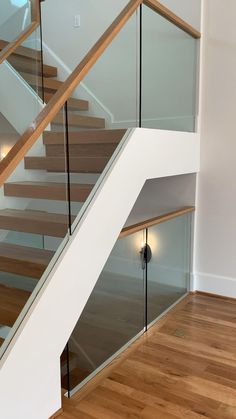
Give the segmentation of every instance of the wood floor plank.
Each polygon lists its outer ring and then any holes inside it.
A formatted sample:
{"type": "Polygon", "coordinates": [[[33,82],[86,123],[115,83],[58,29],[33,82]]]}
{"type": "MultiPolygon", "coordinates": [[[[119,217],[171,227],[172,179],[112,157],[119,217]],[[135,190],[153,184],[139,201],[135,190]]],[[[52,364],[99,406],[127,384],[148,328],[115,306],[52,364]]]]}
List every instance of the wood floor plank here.
{"type": "Polygon", "coordinates": [[[123,355],[122,360],[114,365],[106,374],[106,368],[101,374],[101,379],[94,378],[94,386],[91,381],[87,391],[75,394],[64,406],[64,414],[60,417],[77,418],[116,419],[121,418],[162,419],[196,419],[200,418],[223,419],[236,419],[236,342],[235,301],[223,300],[208,296],[194,295],[168,314],[158,323],[129,350],[127,356],[123,355]]]}

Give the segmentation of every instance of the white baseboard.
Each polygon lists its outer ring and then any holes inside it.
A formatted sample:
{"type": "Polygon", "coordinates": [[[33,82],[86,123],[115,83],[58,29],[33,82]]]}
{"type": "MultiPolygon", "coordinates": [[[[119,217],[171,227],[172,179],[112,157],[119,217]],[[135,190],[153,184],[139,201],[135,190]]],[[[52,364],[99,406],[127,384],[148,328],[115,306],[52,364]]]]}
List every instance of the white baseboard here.
{"type": "Polygon", "coordinates": [[[212,274],[198,272],[194,274],[194,280],[193,291],[199,291],[218,295],[227,297],[236,298],[236,278],[226,277],[216,275],[212,274]]]}

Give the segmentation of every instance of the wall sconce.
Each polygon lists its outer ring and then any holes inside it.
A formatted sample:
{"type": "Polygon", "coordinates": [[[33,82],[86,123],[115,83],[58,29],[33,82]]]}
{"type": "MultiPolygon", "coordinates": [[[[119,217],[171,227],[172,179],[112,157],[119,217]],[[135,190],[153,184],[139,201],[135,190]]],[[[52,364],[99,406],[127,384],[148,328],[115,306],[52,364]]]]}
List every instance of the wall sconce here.
{"type": "Polygon", "coordinates": [[[142,243],[142,247],[140,253],[142,268],[144,271],[147,263],[148,264],[151,260],[152,256],[152,251],[150,246],[146,243],[142,243]]]}

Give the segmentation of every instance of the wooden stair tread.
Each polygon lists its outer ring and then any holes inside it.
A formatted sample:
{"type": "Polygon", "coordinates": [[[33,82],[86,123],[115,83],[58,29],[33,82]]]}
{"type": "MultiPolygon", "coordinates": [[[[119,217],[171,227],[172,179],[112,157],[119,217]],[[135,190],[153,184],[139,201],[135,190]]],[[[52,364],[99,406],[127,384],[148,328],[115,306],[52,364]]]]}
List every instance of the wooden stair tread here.
{"type": "MultiPolygon", "coordinates": [[[[36,234],[52,236],[57,237],[64,237],[68,230],[68,215],[62,214],[51,213],[40,211],[24,210],[4,209],[0,211],[0,229],[31,233],[36,234]]],[[[73,220],[76,217],[72,217],[73,220]]]]}
{"type": "MultiPolygon", "coordinates": [[[[13,54],[7,59],[10,63],[18,72],[27,73],[33,74],[38,76],[42,74],[42,69],[40,65],[35,65],[35,61],[29,58],[25,57],[19,56],[13,54]]],[[[43,67],[43,71],[44,77],[57,77],[57,71],[58,73],[57,67],[52,66],[44,64],[43,67]]]]}
{"type": "MultiPolygon", "coordinates": [[[[21,46],[20,46],[16,48],[12,54],[29,58],[39,61],[41,61],[41,52],[27,47],[21,46]]],[[[0,50],[3,50],[9,43],[9,42],[4,40],[0,40],[0,50]]]]}
{"type": "Polygon", "coordinates": [[[7,326],[12,327],[23,308],[25,304],[29,298],[31,293],[27,291],[9,287],[0,284],[0,323],[7,326]]]}
{"type": "MultiPolygon", "coordinates": [[[[70,157],[70,172],[79,173],[101,173],[105,167],[109,160],[109,157],[70,157]]],[[[66,168],[65,157],[25,157],[24,162],[25,160],[25,169],[46,170],[52,172],[65,172],[66,168]]]]}
{"type": "Polygon", "coordinates": [[[45,270],[54,254],[54,252],[49,250],[43,249],[34,248],[23,246],[6,243],[0,243],[0,271],[11,273],[34,278],[40,278],[45,270]]]}
{"type": "MultiPolygon", "coordinates": [[[[92,143],[90,144],[111,143],[119,143],[125,134],[127,129],[115,129],[111,130],[107,129],[107,130],[102,129],[100,130],[86,130],[75,132],[69,132],[69,141],[70,145],[73,144],[85,144],[92,143]]],[[[64,133],[48,131],[44,131],[43,136],[43,141],[45,145],[64,145],[65,141],[64,133]]]]}
{"type": "MultiPolygon", "coordinates": [[[[77,144],[69,144],[69,155],[73,157],[111,157],[113,154],[118,144],[110,143],[101,143],[95,144],[97,143],[77,144]]],[[[46,157],[65,157],[65,145],[60,145],[55,144],[55,145],[45,145],[46,151],[46,157]]]]}
{"type": "MultiPolygon", "coordinates": [[[[85,127],[90,128],[88,127],[95,128],[105,128],[105,119],[91,116],[86,116],[75,114],[74,114],[70,112],[68,114],[68,125],[70,129],[70,126],[85,127]]],[[[52,124],[57,125],[64,125],[64,113],[60,113],[53,119],[52,124]]]]}
{"type": "MultiPolygon", "coordinates": [[[[25,197],[38,199],[61,200],[67,200],[67,195],[68,191],[67,184],[50,182],[15,182],[13,183],[8,183],[4,184],[4,195],[6,196],[25,197]]],[[[70,184],[70,196],[72,201],[83,202],[85,201],[95,185],[89,184],[70,184]]]]}
{"type": "MultiPolygon", "coordinates": [[[[67,101],[68,105],[68,109],[70,110],[87,111],[89,108],[89,103],[87,100],[71,98],[67,101]]],[[[50,101],[54,94],[49,92],[45,92],[44,98],[46,103],[47,103],[50,101]]]]}
{"type": "MultiPolygon", "coordinates": [[[[42,87],[42,77],[40,76],[28,73],[20,72],[21,75],[28,84],[34,87],[42,87]]],[[[44,89],[57,90],[63,85],[63,82],[59,81],[60,80],[50,78],[46,78],[44,77],[43,83],[44,89]]]]}

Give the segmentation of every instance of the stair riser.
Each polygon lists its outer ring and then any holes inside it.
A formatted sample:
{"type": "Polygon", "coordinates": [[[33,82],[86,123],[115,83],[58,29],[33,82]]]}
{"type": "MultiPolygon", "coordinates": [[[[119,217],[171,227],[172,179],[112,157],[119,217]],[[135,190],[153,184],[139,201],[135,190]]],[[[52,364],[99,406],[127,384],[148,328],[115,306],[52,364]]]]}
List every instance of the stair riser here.
{"type": "MultiPolygon", "coordinates": [[[[106,165],[109,160],[108,158],[71,158],[70,161],[70,172],[75,173],[101,173],[104,169],[106,165]]],[[[49,172],[66,172],[67,170],[64,158],[60,158],[60,157],[56,159],[52,158],[46,158],[40,159],[32,157],[26,157],[25,160],[25,169],[43,170],[47,170],[49,172]]]]}
{"type": "MultiPolygon", "coordinates": [[[[77,157],[111,157],[115,150],[117,146],[115,143],[115,145],[111,144],[102,144],[98,145],[94,144],[90,144],[88,145],[71,145],[69,146],[69,150],[70,156],[77,157]]],[[[62,145],[50,145],[45,147],[46,149],[46,156],[49,157],[63,157],[65,154],[65,147],[62,145]]]]}

